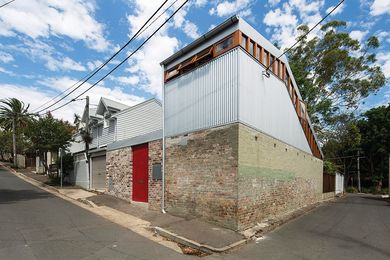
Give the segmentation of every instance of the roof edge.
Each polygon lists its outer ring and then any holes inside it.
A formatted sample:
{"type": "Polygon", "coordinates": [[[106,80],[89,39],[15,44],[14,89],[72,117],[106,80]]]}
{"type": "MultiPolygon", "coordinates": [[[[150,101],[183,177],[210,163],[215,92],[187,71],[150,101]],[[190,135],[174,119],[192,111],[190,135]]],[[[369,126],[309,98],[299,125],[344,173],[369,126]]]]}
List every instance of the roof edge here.
{"type": "Polygon", "coordinates": [[[208,39],[214,36],[225,29],[226,28],[235,23],[240,19],[238,15],[234,15],[217,26],[191,43],[169,57],[160,63],[160,65],[166,65],[181,56],[187,53],[191,50],[195,48],[202,43],[208,39]]]}

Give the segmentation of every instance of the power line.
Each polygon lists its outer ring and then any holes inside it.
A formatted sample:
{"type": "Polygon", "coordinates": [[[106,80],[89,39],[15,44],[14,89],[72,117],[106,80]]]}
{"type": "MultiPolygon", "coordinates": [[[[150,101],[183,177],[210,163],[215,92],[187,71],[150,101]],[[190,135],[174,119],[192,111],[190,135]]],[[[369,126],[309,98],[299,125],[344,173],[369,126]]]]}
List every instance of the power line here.
{"type": "Polygon", "coordinates": [[[341,0],[336,6],[332,8],[332,10],[328,13],[318,22],[313,26],[310,30],[300,37],[298,39],[293,45],[286,50],[280,55],[275,59],[273,61],[266,69],[265,72],[266,76],[269,77],[269,72],[268,74],[269,69],[275,62],[278,59],[284,55],[288,52],[294,47],[302,40],[312,31],[322,22],[338,8],[345,0],[341,0]]]}
{"type": "MultiPolygon", "coordinates": [[[[99,68],[97,67],[92,71],[79,80],[68,88],[51,99],[38,107],[32,110],[32,112],[37,110],[54,100],[58,97],[65,93],[76,85],[78,84],[85,79],[90,75],[96,70],[99,68]]],[[[147,26],[137,35],[137,37],[147,30],[150,26],[154,24],[163,14],[175,4],[179,0],[176,0],[173,2],[162,12],[147,26]]]]}
{"type": "Polygon", "coordinates": [[[128,42],[124,45],[113,55],[108,59],[87,77],[86,79],[82,80],[82,83],[78,85],[78,86],[61,98],[52,104],[42,109],[37,112],[38,114],[52,107],[67,97],[78,89],[83,85],[90,79],[95,75],[106,65],[114,58],[125,48],[139,35],[141,31],[149,22],[156,14],[167,2],[169,0],[165,0],[153,14],[148,19],[136,33],[132,37],[128,42]]]}
{"type": "MultiPolygon", "coordinates": [[[[104,76],[80,94],[74,99],[76,99],[83,95],[91,89],[98,84],[113,72],[129,59],[131,57],[149,41],[165,24],[186,4],[189,0],[186,0],[168,19],[164,21],[164,23],[159,26],[143,43],[139,46],[129,55],[112,69],[104,76]]],[[[73,100],[71,100],[66,103],[50,111],[51,112],[53,112],[73,102],[73,100]]]]}
{"type": "Polygon", "coordinates": [[[0,4],[0,8],[4,7],[9,4],[15,1],[16,0],[12,0],[10,1],[5,3],[1,5],[0,4]]]}

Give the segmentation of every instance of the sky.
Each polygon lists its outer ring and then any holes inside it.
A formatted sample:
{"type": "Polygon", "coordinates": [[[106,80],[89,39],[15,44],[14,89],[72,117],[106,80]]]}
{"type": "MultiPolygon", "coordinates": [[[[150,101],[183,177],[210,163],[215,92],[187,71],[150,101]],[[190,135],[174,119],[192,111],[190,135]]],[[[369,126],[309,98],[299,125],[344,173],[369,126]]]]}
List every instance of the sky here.
{"type": "MultiPolygon", "coordinates": [[[[30,105],[30,111],[36,112],[50,105],[49,101],[81,79],[107,59],[131,38],[163,1],[157,0],[17,0],[0,9],[0,98],[16,97],[30,105]]],[[[129,105],[133,105],[153,97],[161,99],[161,86],[162,74],[160,62],[233,15],[238,14],[269,40],[284,48],[293,44],[297,34],[296,28],[302,24],[315,25],[339,0],[218,0],[214,1],[198,0],[190,0],[181,11],[177,13],[172,21],[167,24],[139,51],[116,71],[87,93],[90,97],[92,106],[97,105],[101,96],[106,97],[129,105]]],[[[336,19],[348,22],[345,30],[353,38],[363,42],[373,34],[379,38],[381,45],[376,51],[377,61],[389,81],[390,77],[390,0],[346,0],[326,21],[336,19]]],[[[94,77],[58,105],[71,99],[89,87],[142,43],[174,10],[170,9],[167,13],[163,13],[155,23],[94,77]]],[[[372,94],[361,102],[360,112],[390,102],[390,81],[376,95],[372,94]]],[[[82,114],[85,100],[78,100],[52,113],[56,117],[72,121],[74,113],[82,114]]],[[[185,0],[177,0],[172,8],[178,8],[185,0]]],[[[164,9],[175,0],[169,0],[164,9]]],[[[0,0],[0,5],[8,1],[0,0]]],[[[319,32],[314,31],[312,37],[319,32]]]]}

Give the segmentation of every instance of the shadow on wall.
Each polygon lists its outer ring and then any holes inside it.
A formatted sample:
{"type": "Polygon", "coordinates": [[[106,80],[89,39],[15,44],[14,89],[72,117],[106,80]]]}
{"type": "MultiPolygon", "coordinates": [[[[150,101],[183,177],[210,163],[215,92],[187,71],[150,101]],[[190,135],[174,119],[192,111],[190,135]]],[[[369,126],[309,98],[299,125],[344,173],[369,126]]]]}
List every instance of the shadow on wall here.
{"type": "Polygon", "coordinates": [[[19,201],[25,201],[37,199],[41,199],[46,198],[53,197],[51,194],[43,192],[39,192],[32,190],[18,190],[0,189],[0,204],[11,204],[15,203],[19,201]]]}

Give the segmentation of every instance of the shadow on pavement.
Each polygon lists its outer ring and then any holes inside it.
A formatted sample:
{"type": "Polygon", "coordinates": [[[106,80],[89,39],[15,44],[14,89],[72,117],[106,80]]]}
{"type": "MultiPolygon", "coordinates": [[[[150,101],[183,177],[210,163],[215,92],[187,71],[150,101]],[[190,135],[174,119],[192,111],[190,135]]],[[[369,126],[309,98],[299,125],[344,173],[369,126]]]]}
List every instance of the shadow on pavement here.
{"type": "Polygon", "coordinates": [[[43,192],[39,192],[32,190],[18,190],[0,189],[0,204],[11,204],[20,201],[26,201],[30,200],[47,198],[52,196],[51,194],[43,192]]]}

